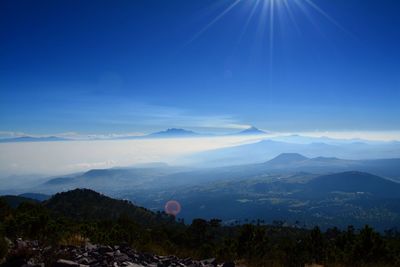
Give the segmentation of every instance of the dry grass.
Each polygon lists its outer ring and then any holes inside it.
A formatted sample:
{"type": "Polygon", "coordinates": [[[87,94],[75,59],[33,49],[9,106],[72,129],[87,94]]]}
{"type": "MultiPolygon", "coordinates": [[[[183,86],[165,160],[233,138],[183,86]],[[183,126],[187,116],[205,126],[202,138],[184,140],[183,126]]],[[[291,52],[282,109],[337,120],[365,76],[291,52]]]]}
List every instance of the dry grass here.
{"type": "Polygon", "coordinates": [[[67,246],[82,246],[86,245],[89,241],[88,239],[79,234],[72,234],[72,235],[65,237],[60,241],[60,245],[67,246]]]}

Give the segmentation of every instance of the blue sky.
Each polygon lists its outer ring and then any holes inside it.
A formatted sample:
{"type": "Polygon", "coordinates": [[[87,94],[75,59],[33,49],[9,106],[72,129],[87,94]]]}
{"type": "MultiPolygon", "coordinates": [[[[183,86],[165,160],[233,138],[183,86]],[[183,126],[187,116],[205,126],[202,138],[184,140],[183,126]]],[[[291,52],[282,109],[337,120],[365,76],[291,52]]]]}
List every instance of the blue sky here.
{"type": "Polygon", "coordinates": [[[56,1],[32,1],[6,0],[0,3],[0,131],[21,132],[37,134],[72,132],[87,133],[120,133],[147,132],[172,127],[182,127],[206,132],[221,131],[229,132],[252,125],[272,131],[302,132],[321,131],[400,131],[400,16],[400,2],[396,0],[288,0],[273,0],[273,18],[269,8],[271,0],[223,0],[56,1]]]}

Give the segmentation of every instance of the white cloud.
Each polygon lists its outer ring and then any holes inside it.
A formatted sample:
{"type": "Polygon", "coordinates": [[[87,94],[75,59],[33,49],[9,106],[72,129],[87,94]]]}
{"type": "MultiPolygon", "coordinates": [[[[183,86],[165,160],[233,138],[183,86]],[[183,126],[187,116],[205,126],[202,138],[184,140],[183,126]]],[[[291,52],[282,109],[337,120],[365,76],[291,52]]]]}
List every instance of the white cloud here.
{"type": "Polygon", "coordinates": [[[259,141],[263,137],[237,137],[232,136],[228,137],[189,138],[175,139],[149,139],[127,140],[103,140],[55,142],[6,143],[0,144],[0,173],[3,175],[26,174],[39,173],[48,175],[63,174],[80,171],[84,171],[93,168],[108,168],[116,166],[131,166],[137,164],[153,162],[163,162],[171,164],[179,164],[178,159],[185,155],[197,152],[259,141]]]}
{"type": "Polygon", "coordinates": [[[18,137],[25,136],[28,135],[22,132],[8,131],[7,131],[0,131],[0,138],[13,138],[18,137]]]}
{"type": "Polygon", "coordinates": [[[94,162],[78,163],[67,166],[68,169],[77,170],[85,170],[97,168],[108,168],[115,167],[116,165],[116,161],[112,160],[106,160],[108,161],[98,162],[94,162]]]}
{"type": "MultiPolygon", "coordinates": [[[[285,136],[296,133],[275,133],[270,135],[254,136],[221,136],[198,138],[166,139],[145,139],[123,140],[93,140],[58,142],[5,143],[0,143],[0,172],[2,176],[17,174],[25,174],[40,173],[48,175],[63,174],[97,168],[108,168],[118,166],[131,166],[137,164],[153,162],[165,162],[171,164],[179,164],[181,159],[187,155],[198,152],[256,142],[267,137],[285,136]]],[[[387,141],[392,140],[400,140],[400,131],[376,132],[328,132],[317,131],[298,133],[305,136],[316,137],[326,137],[346,139],[361,138],[371,140],[387,141]]]]}

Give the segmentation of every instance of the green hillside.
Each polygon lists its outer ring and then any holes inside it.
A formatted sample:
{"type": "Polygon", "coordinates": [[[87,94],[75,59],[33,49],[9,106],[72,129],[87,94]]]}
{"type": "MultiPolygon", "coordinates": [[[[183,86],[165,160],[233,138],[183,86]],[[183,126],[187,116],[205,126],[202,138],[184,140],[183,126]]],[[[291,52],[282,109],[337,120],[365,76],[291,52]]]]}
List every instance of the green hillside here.
{"type": "MultiPolygon", "coordinates": [[[[94,244],[131,246],[139,251],[154,253],[161,255],[175,255],[181,258],[191,257],[195,259],[216,258],[218,262],[234,261],[249,266],[304,266],[305,264],[316,263],[328,266],[400,266],[400,233],[393,229],[382,234],[375,231],[370,227],[366,226],[358,230],[351,226],[344,230],[332,228],[322,232],[319,228],[303,229],[297,225],[289,226],[277,221],[272,225],[266,225],[260,220],[244,224],[222,225],[220,220],[216,219],[209,220],[197,219],[186,225],[160,213],[154,213],[125,201],[113,199],[90,190],[77,189],[72,191],[57,194],[43,204],[31,201],[21,202],[17,208],[10,207],[4,198],[0,199],[0,257],[7,253],[4,241],[4,237],[14,240],[21,237],[25,240],[37,240],[41,251],[47,247],[46,262],[50,264],[58,259],[65,246],[82,246],[89,241],[94,244]]],[[[18,259],[22,262],[32,256],[33,251],[22,251],[20,254],[6,256],[7,262],[18,259]]]]}

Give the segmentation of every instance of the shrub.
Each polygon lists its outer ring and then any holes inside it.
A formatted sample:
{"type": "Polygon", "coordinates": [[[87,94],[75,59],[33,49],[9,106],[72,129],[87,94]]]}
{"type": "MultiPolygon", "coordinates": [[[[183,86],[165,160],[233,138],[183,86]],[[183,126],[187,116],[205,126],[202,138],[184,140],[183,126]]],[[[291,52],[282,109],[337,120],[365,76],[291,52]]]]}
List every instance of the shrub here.
{"type": "Polygon", "coordinates": [[[8,251],[8,243],[3,236],[0,236],[0,260],[4,258],[6,255],[8,251]]]}

